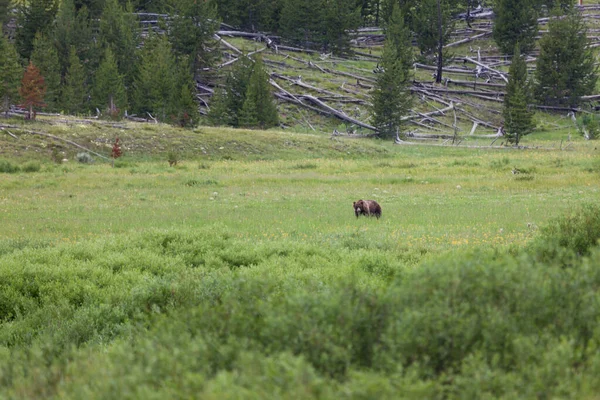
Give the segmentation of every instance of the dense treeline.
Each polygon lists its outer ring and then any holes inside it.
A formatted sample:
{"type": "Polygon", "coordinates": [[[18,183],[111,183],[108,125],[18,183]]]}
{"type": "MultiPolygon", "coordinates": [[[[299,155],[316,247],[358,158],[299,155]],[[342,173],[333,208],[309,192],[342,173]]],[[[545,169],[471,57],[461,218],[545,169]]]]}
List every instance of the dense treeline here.
{"type": "MultiPolygon", "coordinates": [[[[388,68],[395,63],[395,58],[405,57],[399,64],[410,65],[414,58],[438,65],[435,81],[442,81],[442,68],[450,55],[444,50],[459,14],[465,15],[478,6],[492,6],[496,14],[493,36],[501,52],[512,53],[517,45],[524,55],[534,49],[538,30],[537,19],[544,14],[558,17],[565,14],[569,18],[554,18],[549,24],[549,33],[539,43],[538,71],[550,71],[537,74],[525,88],[524,98],[514,104],[529,104],[528,99],[549,105],[577,105],[581,96],[592,93],[596,80],[596,70],[586,36],[586,27],[570,0],[551,1],[507,0],[482,1],[472,0],[217,0],[210,1],[172,0],[157,4],[147,1],[124,2],[120,0],[31,0],[16,7],[17,28],[14,37],[14,46],[3,37],[2,45],[6,50],[0,59],[2,109],[21,100],[15,93],[16,64],[23,68],[31,62],[43,77],[40,84],[45,93],[43,103],[48,111],[62,111],[75,114],[96,113],[117,117],[127,113],[153,117],[182,125],[196,124],[199,118],[195,97],[196,80],[215,80],[214,69],[220,54],[214,34],[222,21],[241,29],[275,32],[287,43],[342,55],[350,52],[351,33],[363,25],[379,24],[389,35],[402,17],[402,27],[409,35],[400,47],[386,53],[388,68]],[[166,35],[161,38],[142,33],[135,11],[169,13],[168,23],[164,25],[166,35]],[[411,43],[415,43],[419,51],[413,55],[411,43]]],[[[213,102],[216,109],[209,117],[214,123],[241,126],[253,121],[262,127],[276,125],[277,117],[246,118],[244,124],[238,122],[246,94],[232,87],[250,77],[251,69],[232,68],[235,79],[222,75],[219,81],[226,87],[217,89],[213,102]],[[220,107],[233,101],[241,106],[230,108],[226,117],[220,107]],[[225,99],[233,90],[240,99],[234,101],[225,99]]],[[[390,85],[405,94],[395,94],[396,103],[384,105],[388,110],[372,110],[376,126],[386,126],[386,136],[398,131],[400,118],[393,108],[406,112],[408,79],[404,77],[390,85]],[[395,121],[381,119],[386,114],[395,121]]],[[[261,96],[269,96],[269,90],[261,83],[262,92],[261,96]]],[[[265,82],[268,78],[266,74],[258,74],[265,82]]],[[[257,106],[252,115],[263,112],[257,106]]],[[[5,1],[0,7],[8,8],[5,1]]],[[[250,64],[238,62],[242,67],[250,64]]]]}

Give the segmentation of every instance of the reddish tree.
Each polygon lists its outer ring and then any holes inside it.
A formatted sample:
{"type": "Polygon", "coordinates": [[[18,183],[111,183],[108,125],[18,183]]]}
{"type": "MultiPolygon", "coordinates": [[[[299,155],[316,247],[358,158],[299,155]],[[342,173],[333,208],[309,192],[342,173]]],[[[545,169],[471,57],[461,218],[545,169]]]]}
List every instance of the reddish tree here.
{"type": "Polygon", "coordinates": [[[116,138],[112,148],[112,152],[111,155],[113,159],[114,159],[118,158],[122,156],[122,152],[120,143],[119,142],[119,138],[116,138]]]}
{"type": "Polygon", "coordinates": [[[27,108],[29,111],[27,119],[35,119],[35,114],[34,107],[45,107],[44,98],[46,91],[46,85],[43,77],[37,67],[30,62],[24,74],[21,83],[19,91],[23,101],[20,106],[27,108]]]}

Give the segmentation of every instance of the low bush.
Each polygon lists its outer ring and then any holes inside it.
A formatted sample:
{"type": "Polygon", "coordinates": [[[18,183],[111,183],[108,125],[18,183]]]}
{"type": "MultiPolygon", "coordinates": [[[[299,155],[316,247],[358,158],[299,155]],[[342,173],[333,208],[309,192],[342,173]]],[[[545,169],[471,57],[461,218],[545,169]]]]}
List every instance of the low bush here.
{"type": "Polygon", "coordinates": [[[0,173],[15,173],[20,171],[20,167],[14,164],[9,161],[0,159],[0,173]]]}
{"type": "Polygon", "coordinates": [[[22,165],[21,168],[22,171],[27,173],[38,172],[41,170],[41,165],[39,162],[35,161],[31,161],[22,165]]]}

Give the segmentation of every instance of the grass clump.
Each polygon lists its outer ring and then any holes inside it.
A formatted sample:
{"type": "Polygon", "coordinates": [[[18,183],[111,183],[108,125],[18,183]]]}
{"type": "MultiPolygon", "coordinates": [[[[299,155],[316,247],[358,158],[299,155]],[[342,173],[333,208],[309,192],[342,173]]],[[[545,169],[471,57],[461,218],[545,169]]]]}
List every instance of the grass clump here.
{"type": "Polygon", "coordinates": [[[20,171],[20,170],[19,166],[9,161],[0,159],[0,173],[16,173],[20,171]]]}

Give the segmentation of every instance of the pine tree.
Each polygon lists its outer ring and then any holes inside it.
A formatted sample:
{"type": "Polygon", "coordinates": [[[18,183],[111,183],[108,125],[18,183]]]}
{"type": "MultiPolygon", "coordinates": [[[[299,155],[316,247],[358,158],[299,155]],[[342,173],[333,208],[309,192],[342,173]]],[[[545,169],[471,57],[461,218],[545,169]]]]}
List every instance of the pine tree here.
{"type": "Polygon", "coordinates": [[[36,33],[40,32],[46,34],[50,32],[58,6],[57,0],[31,0],[26,3],[25,2],[18,8],[17,21],[17,28],[15,36],[16,46],[21,57],[28,60],[33,49],[33,43],[36,33]]]}
{"type": "Polygon", "coordinates": [[[325,27],[324,44],[324,49],[338,55],[343,55],[349,53],[350,49],[350,32],[354,31],[359,27],[360,21],[360,8],[356,7],[356,0],[328,0],[325,4],[325,13],[323,22],[325,27]]]}
{"type": "MultiPolygon", "coordinates": [[[[9,18],[10,14],[10,10],[11,2],[10,0],[0,0],[0,24],[6,23],[9,18]]],[[[2,30],[0,30],[0,35],[2,32],[2,30]]]]}
{"type": "Polygon", "coordinates": [[[110,116],[115,117],[123,112],[127,105],[127,98],[122,75],[119,72],[116,60],[110,48],[106,48],[104,57],[96,74],[92,90],[91,101],[91,106],[102,111],[106,110],[110,116]]]}
{"type": "MultiPolygon", "coordinates": [[[[451,17],[452,5],[451,1],[447,0],[422,0],[416,3],[411,13],[411,20],[412,26],[421,55],[427,58],[434,58],[439,59],[439,48],[446,44],[453,29],[453,21],[451,17]]],[[[442,53],[442,63],[447,56],[442,53]]]]}
{"type": "Polygon", "coordinates": [[[372,106],[371,113],[374,125],[378,130],[380,135],[386,137],[393,137],[397,134],[401,134],[403,126],[402,116],[407,114],[412,103],[410,88],[412,78],[410,70],[412,57],[412,51],[408,51],[411,47],[410,33],[404,25],[404,20],[397,6],[393,12],[394,17],[390,19],[394,24],[388,26],[389,34],[385,42],[381,64],[383,71],[377,78],[377,82],[372,93],[372,106]]]}
{"type": "Polygon", "coordinates": [[[87,92],[85,71],[77,55],[77,51],[72,45],[69,57],[69,65],[65,76],[65,80],[61,96],[61,104],[65,112],[72,114],[78,114],[88,109],[87,102],[88,93],[87,92]]]}
{"type": "Polygon", "coordinates": [[[60,89],[61,81],[60,66],[57,52],[51,40],[42,33],[38,32],[35,37],[33,44],[33,49],[30,60],[38,68],[46,83],[46,91],[45,100],[47,107],[50,111],[57,111],[59,105],[60,89]]]}
{"type": "Polygon", "coordinates": [[[561,105],[578,106],[581,96],[593,93],[597,79],[597,69],[595,65],[595,56],[589,45],[589,41],[587,37],[587,28],[583,19],[577,10],[572,10],[563,16],[558,8],[553,14],[548,24],[548,33],[539,41],[540,51],[536,64],[536,96],[541,103],[548,105],[561,105]]]}
{"type": "Polygon", "coordinates": [[[73,0],[62,0],[57,15],[54,27],[53,39],[56,46],[61,64],[61,75],[64,76],[70,64],[70,59],[71,47],[75,48],[80,59],[84,61],[89,73],[97,68],[102,54],[99,50],[97,42],[94,37],[87,7],[83,5],[77,12],[73,0]]]}
{"type": "Polygon", "coordinates": [[[392,12],[388,20],[385,31],[386,37],[390,39],[395,48],[396,56],[403,63],[403,69],[408,71],[413,68],[414,54],[411,41],[411,33],[406,24],[406,19],[399,5],[395,4],[393,7],[392,12]]]}
{"type": "Polygon", "coordinates": [[[245,101],[250,79],[253,69],[253,63],[248,57],[242,56],[232,67],[231,71],[226,74],[224,84],[223,90],[217,90],[211,101],[211,109],[209,112],[209,120],[216,125],[228,125],[236,127],[240,125],[238,119],[245,101]]]}
{"type": "Polygon", "coordinates": [[[26,108],[29,110],[27,119],[35,119],[36,114],[34,108],[45,107],[44,98],[46,91],[46,87],[43,76],[41,75],[39,70],[35,65],[30,62],[22,78],[19,93],[22,99],[21,106],[26,108]]]}
{"type": "MultiPolygon", "coordinates": [[[[19,63],[19,58],[15,48],[8,40],[5,36],[0,33],[0,108],[2,110],[8,115],[11,103],[15,101],[18,97],[20,80],[23,74],[23,70],[19,63]]],[[[0,32],[2,31],[2,26],[0,23],[0,32]]]]}
{"type": "Polygon", "coordinates": [[[535,37],[538,31],[537,14],[532,0],[496,0],[494,8],[494,12],[496,16],[493,29],[493,37],[496,43],[502,52],[507,54],[511,54],[516,44],[519,43],[522,51],[526,53],[532,50],[535,45],[535,37]]]}
{"type": "Polygon", "coordinates": [[[175,63],[178,67],[178,79],[175,84],[173,95],[174,111],[173,122],[182,127],[189,126],[193,126],[198,123],[199,117],[198,105],[195,99],[195,92],[193,89],[194,78],[187,67],[188,61],[185,59],[175,60],[175,63]],[[177,93],[176,88],[181,88],[177,93]]]}
{"type": "Polygon", "coordinates": [[[509,71],[509,80],[506,89],[506,93],[503,106],[504,128],[509,141],[518,145],[522,137],[532,132],[534,127],[533,118],[533,114],[528,108],[528,104],[531,100],[530,91],[530,86],[527,79],[527,66],[525,61],[521,55],[518,43],[514,49],[512,62],[509,71]]]}
{"type": "Polygon", "coordinates": [[[177,106],[174,102],[174,92],[179,96],[182,87],[178,83],[177,75],[172,72],[176,70],[174,57],[171,50],[171,45],[165,37],[151,36],[146,41],[146,45],[142,51],[138,73],[134,81],[133,98],[133,108],[135,112],[143,114],[149,113],[160,120],[166,121],[177,114],[177,106]]]}
{"type": "Polygon", "coordinates": [[[202,75],[203,69],[210,67],[214,65],[219,56],[218,45],[214,39],[214,35],[218,29],[219,25],[217,18],[217,10],[213,2],[207,1],[185,0],[174,0],[174,9],[168,31],[168,36],[174,51],[179,56],[187,56],[190,62],[190,69],[196,74],[202,75]]]}
{"type": "Polygon", "coordinates": [[[278,125],[279,121],[278,113],[273,98],[269,82],[269,77],[264,68],[264,64],[259,56],[255,61],[249,82],[243,106],[240,112],[239,121],[240,125],[246,127],[258,127],[265,129],[278,125]]]}
{"type": "Polygon", "coordinates": [[[306,0],[302,1],[292,0],[284,0],[281,13],[280,22],[280,29],[282,37],[288,42],[308,48],[320,48],[325,39],[325,26],[324,22],[325,16],[324,0],[306,0]]]}
{"type": "Polygon", "coordinates": [[[116,61],[120,73],[125,83],[126,88],[130,86],[134,78],[137,59],[138,29],[137,19],[130,8],[123,9],[117,0],[106,0],[103,10],[100,22],[100,41],[105,47],[109,47],[116,61]]]}

